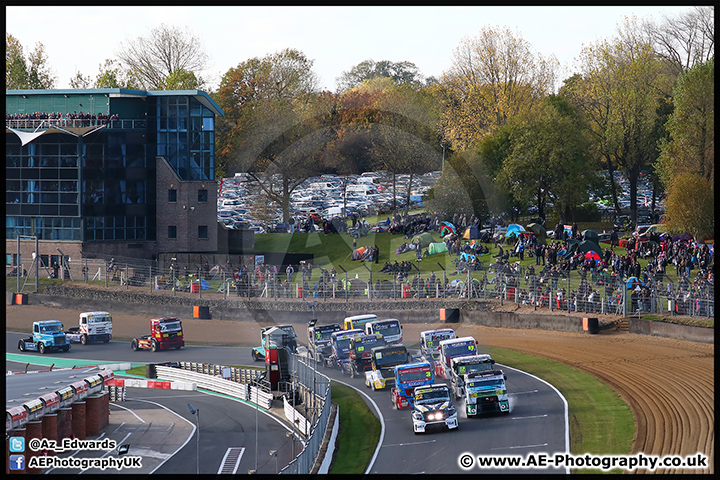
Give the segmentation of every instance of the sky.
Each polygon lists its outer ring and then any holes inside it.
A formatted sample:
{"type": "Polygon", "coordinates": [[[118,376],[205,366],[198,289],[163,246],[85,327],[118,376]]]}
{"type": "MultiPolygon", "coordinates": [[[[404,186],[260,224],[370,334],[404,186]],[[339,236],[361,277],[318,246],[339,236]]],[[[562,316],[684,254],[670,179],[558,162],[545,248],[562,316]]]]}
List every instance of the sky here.
{"type": "Polygon", "coordinates": [[[150,35],[151,30],[163,24],[189,30],[202,44],[209,57],[209,66],[201,75],[214,90],[228,70],[251,58],[260,58],[287,48],[298,49],[314,62],[313,67],[323,89],[336,91],[336,77],[365,60],[414,63],[424,77],[439,77],[451,67],[454,52],[465,39],[473,38],[485,27],[510,30],[529,43],[534,51],[545,57],[553,55],[559,60],[563,69],[560,78],[566,78],[572,74],[572,65],[584,46],[613,37],[624,16],[660,22],[663,16],[674,18],[693,7],[687,6],[605,6],[571,7],[556,6],[488,7],[239,7],[214,6],[198,7],[156,7],[6,6],[6,31],[19,40],[28,55],[39,41],[44,45],[51,69],[57,78],[56,89],[70,88],[69,82],[77,71],[94,79],[105,59],[115,58],[121,44],[150,35]]]}

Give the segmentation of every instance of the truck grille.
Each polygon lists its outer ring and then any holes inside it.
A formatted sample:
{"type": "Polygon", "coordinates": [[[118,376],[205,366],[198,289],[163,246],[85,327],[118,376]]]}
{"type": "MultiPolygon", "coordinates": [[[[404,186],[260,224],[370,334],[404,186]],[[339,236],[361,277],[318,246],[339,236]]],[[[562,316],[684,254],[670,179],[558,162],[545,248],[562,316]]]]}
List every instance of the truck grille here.
{"type": "Polygon", "coordinates": [[[63,336],[57,336],[59,337],[55,337],[55,339],[54,343],[57,345],[61,345],[65,344],[66,340],[67,339],[63,336]]]}

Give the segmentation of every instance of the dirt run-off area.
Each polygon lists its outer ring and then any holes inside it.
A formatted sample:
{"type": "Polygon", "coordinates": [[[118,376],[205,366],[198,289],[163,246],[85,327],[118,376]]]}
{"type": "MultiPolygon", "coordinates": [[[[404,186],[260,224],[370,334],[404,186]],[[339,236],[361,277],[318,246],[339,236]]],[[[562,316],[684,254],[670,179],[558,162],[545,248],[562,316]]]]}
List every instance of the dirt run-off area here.
{"type": "MultiPolygon", "coordinates": [[[[630,407],[635,418],[636,432],[631,452],[662,456],[669,455],[690,456],[700,452],[708,456],[709,468],[701,470],[663,469],[653,473],[714,473],[714,345],[673,339],[632,334],[623,331],[605,330],[595,335],[555,331],[495,328],[461,323],[453,326],[459,336],[472,335],[483,345],[510,349],[564,363],[593,375],[613,388],[630,407]]],[[[258,337],[260,325],[254,321],[204,320],[183,317],[185,336],[191,343],[252,346],[258,337]]],[[[6,331],[30,332],[33,320],[59,319],[67,326],[76,324],[78,311],[27,305],[6,306],[6,331]]],[[[146,332],[148,317],[113,312],[114,338],[127,339],[146,332]]],[[[417,339],[420,331],[442,326],[429,324],[404,324],[403,334],[406,339],[417,339]]],[[[307,342],[306,331],[296,326],[302,344],[307,342]]],[[[648,473],[638,469],[635,473],[648,473]]]]}

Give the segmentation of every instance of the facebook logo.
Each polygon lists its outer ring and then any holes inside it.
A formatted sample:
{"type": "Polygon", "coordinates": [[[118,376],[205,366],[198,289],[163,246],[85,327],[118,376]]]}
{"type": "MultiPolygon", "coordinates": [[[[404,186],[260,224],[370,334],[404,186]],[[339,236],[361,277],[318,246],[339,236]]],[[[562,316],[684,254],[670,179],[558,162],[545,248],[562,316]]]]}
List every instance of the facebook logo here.
{"type": "Polygon", "coordinates": [[[25,464],[25,456],[23,455],[10,455],[10,470],[24,470],[25,464]]]}
{"type": "Polygon", "coordinates": [[[11,452],[24,452],[25,448],[25,438],[23,437],[11,437],[10,439],[10,443],[9,448],[11,452]]]}

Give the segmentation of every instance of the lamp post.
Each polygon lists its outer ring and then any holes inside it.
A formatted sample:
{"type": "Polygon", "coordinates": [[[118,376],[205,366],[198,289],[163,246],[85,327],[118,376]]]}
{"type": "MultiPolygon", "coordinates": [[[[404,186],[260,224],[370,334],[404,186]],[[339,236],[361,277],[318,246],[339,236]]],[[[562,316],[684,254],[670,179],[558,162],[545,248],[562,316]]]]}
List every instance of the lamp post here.
{"type": "Polygon", "coordinates": [[[199,474],[199,441],[200,437],[199,422],[199,409],[197,409],[193,406],[191,404],[187,404],[192,415],[195,415],[197,431],[196,450],[196,474],[200,475],[199,474]]]}
{"type": "Polygon", "coordinates": [[[277,476],[278,472],[278,451],[276,450],[270,450],[269,453],[271,457],[275,457],[275,473],[277,476]]]}

